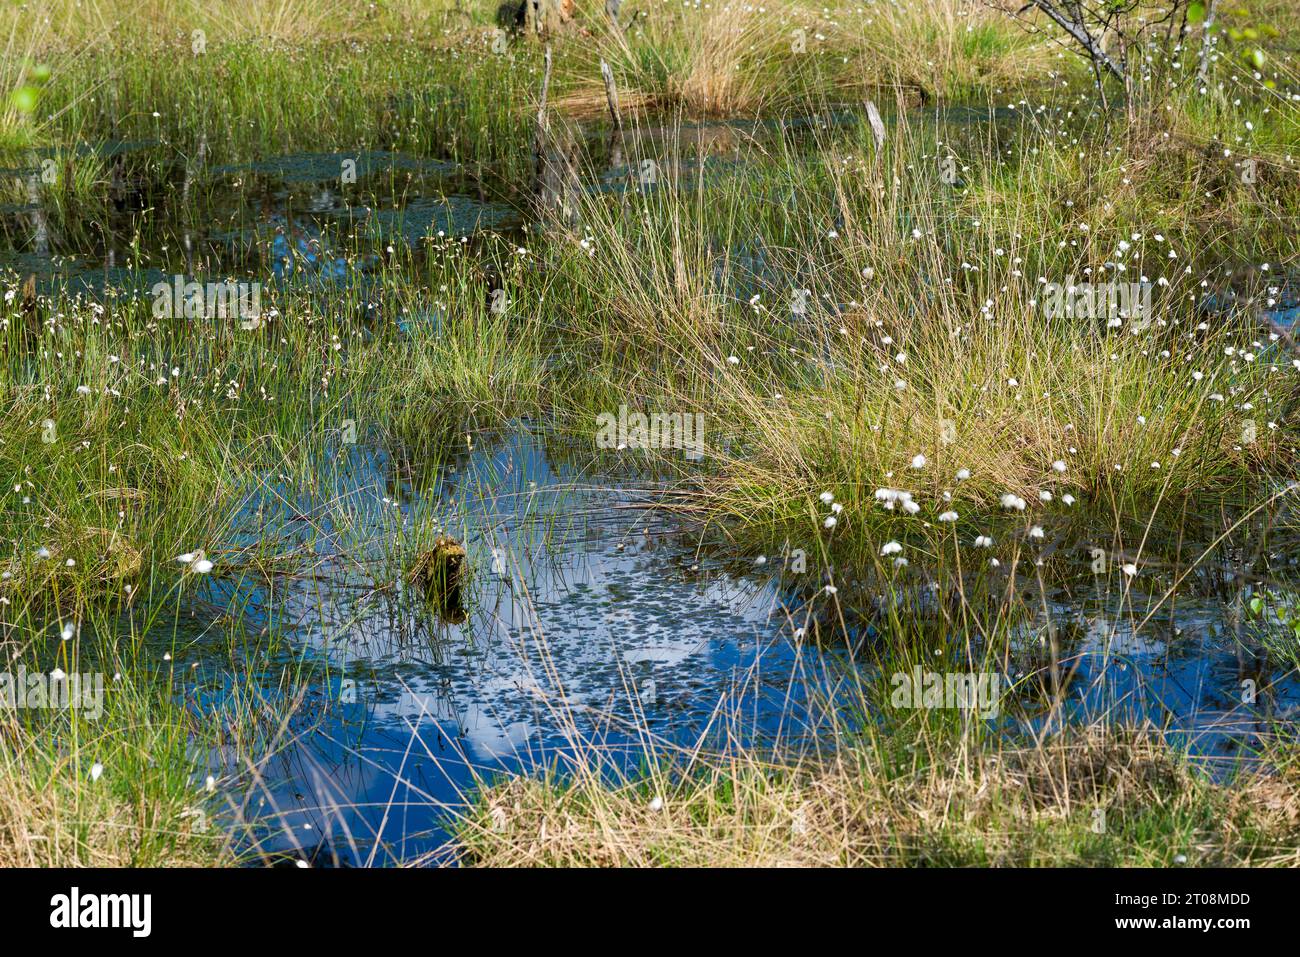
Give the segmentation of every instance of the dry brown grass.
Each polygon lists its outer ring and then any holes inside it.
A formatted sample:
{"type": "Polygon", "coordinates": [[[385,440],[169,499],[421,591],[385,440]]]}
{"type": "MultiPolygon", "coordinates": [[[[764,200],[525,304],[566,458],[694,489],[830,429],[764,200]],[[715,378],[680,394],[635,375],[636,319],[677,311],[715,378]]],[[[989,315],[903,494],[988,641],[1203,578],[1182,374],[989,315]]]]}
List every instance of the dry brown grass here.
{"type": "Polygon", "coordinates": [[[988,6],[955,0],[910,0],[904,3],[874,5],[870,16],[854,21],[843,42],[853,51],[853,68],[844,74],[871,86],[916,86],[940,96],[959,94],[965,87],[1010,85],[1063,68],[1056,56],[1060,48],[1041,38],[1032,36],[1003,12],[988,6]]]}
{"type": "Polygon", "coordinates": [[[440,24],[447,15],[435,5],[405,5],[392,11],[334,0],[120,0],[36,0],[30,4],[12,5],[0,13],[0,24],[25,31],[41,24],[55,45],[110,45],[126,38],[148,37],[158,40],[191,42],[195,30],[202,30],[207,43],[255,39],[302,42],[355,38],[405,28],[410,30],[435,18],[440,24]]]}
{"type": "MultiPolygon", "coordinates": [[[[952,0],[918,0],[831,12],[821,5],[797,0],[779,0],[760,5],[729,1],[698,9],[665,2],[648,4],[625,33],[611,29],[603,13],[585,18],[600,57],[609,61],[630,94],[663,108],[682,109],[697,116],[730,116],[776,106],[790,107],[795,99],[811,103],[832,93],[855,100],[877,88],[917,88],[943,96],[960,94],[978,86],[1012,84],[1060,67],[1056,48],[997,10],[952,0]]],[[[600,87],[599,73],[585,63],[571,85],[594,102],[600,87]]]]}
{"type": "MultiPolygon", "coordinates": [[[[210,866],[230,860],[212,849],[211,842],[195,840],[191,830],[199,817],[188,816],[174,822],[172,834],[161,835],[155,822],[173,817],[163,809],[143,802],[134,805],[116,796],[104,779],[90,784],[88,767],[75,767],[65,760],[50,768],[30,751],[24,758],[0,740],[0,867],[116,867],[139,866],[210,866]]],[[[13,730],[0,722],[0,739],[8,738],[13,730]]]]}
{"type": "MultiPolygon", "coordinates": [[[[792,65],[792,31],[811,18],[801,3],[781,2],[760,8],[739,2],[725,2],[700,10],[665,4],[654,6],[626,32],[612,29],[602,17],[591,24],[597,56],[610,62],[619,83],[621,100],[647,108],[682,110],[694,116],[725,117],[755,112],[773,97],[771,75],[776,64],[792,65]]],[[[573,103],[603,100],[603,87],[599,72],[583,61],[574,76],[568,78],[573,103]]]]}
{"type": "Polygon", "coordinates": [[[535,779],[514,779],[488,791],[462,831],[466,861],[482,866],[876,866],[930,864],[1025,865],[1094,863],[1168,864],[1181,852],[1194,864],[1294,865],[1300,862],[1300,800],[1291,781],[1253,775],[1232,788],[1209,784],[1155,736],[1137,732],[1105,732],[1096,728],[1040,746],[990,753],[964,748],[912,771],[885,768],[873,751],[843,751],[824,764],[777,768],[747,756],[714,763],[676,783],[665,775],[612,788],[585,774],[566,787],[535,779]],[[1104,810],[1109,851],[1095,830],[1098,809],[1104,810]]]}
{"type": "MultiPolygon", "coordinates": [[[[1111,493],[1130,496],[1148,509],[1184,493],[1221,489],[1287,460],[1289,433],[1268,427],[1269,391],[1286,373],[1265,362],[1235,363],[1226,356],[1249,347],[1256,332],[1234,317],[1189,337],[1199,318],[1186,298],[1197,280],[1171,267],[1168,291],[1152,287],[1153,322],[1112,331],[1100,319],[1081,322],[1047,317],[1037,274],[1063,285],[1084,281],[1084,268],[1099,267],[1128,233],[1114,208],[1088,208],[1072,223],[1050,197],[1051,178],[1026,171],[1016,193],[990,188],[948,201],[910,171],[927,149],[914,125],[898,123],[883,168],[875,157],[826,162],[824,182],[805,172],[807,186],[789,202],[813,223],[838,215],[837,239],[812,253],[769,247],[771,275],[797,276],[815,296],[850,307],[809,313],[803,320],[807,341],[826,345],[810,360],[815,384],[777,399],[778,387],[749,371],[754,360],[729,338],[731,316],[715,275],[727,268],[717,250],[747,242],[741,223],[755,198],[731,182],[655,208],[655,218],[635,222],[598,198],[584,202],[583,221],[600,255],[574,257],[571,270],[586,293],[571,326],[589,329],[608,354],[638,355],[646,327],[659,329],[655,355],[671,355],[674,380],[665,407],[692,408],[705,396],[727,439],[745,440],[734,456],[720,440],[710,454],[721,466],[709,479],[717,514],[780,525],[821,489],[832,489],[844,507],[836,535],[871,527],[874,489],[897,485],[936,503],[949,491],[959,511],[991,506],[1007,491],[1036,502],[1041,491],[1090,501],[1111,493]],[[1092,248],[1085,261],[1057,254],[1067,239],[1087,235],[1092,248]],[[974,474],[958,491],[953,475],[964,467],[974,474]],[[983,227],[954,237],[954,226],[972,221],[983,227]],[[919,452],[929,463],[919,472],[908,467],[919,452]],[[966,261],[993,266],[966,272],[966,261]]],[[[788,314],[788,290],[763,289],[761,306],[779,322],[788,314]]],[[[1151,240],[1146,252],[1157,271],[1166,248],[1151,240]]],[[[633,385],[651,394],[661,386],[653,381],[633,385]]],[[[632,373],[648,377],[649,360],[632,373]]]]}

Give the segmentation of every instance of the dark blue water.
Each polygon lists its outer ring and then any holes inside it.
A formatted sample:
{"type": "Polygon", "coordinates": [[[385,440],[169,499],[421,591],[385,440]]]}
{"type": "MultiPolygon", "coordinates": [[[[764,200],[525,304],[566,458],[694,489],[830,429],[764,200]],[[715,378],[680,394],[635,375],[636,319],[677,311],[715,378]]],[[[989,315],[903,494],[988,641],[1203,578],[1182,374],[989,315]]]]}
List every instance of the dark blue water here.
{"type": "Polygon", "coordinates": [[[436,849],[445,841],[446,810],[463,807],[469,787],[494,773],[564,764],[567,754],[598,755],[611,774],[635,770],[647,753],[712,741],[796,746],[826,724],[826,709],[810,705],[847,678],[843,655],[808,653],[791,641],[776,581],[728,574],[714,561],[699,558],[635,487],[591,480],[573,465],[555,465],[529,430],[521,428],[445,467],[424,496],[392,477],[395,464],[380,452],[352,446],[336,461],[329,493],[301,499],[288,484],[274,483],[248,500],[239,544],[306,554],[304,564],[270,584],[227,574],[204,585],[196,604],[206,611],[177,644],[176,660],[201,662],[186,674],[184,693],[200,710],[236,706],[238,682],[229,681],[226,633],[210,624],[227,611],[249,635],[267,628],[283,639],[272,655],[250,655],[246,673],[260,677],[260,694],[276,704],[303,695],[294,723],[253,771],[219,755],[211,765],[243,821],[256,821],[262,851],[310,851],[323,842],[349,862],[389,863],[436,849]],[[404,546],[436,523],[466,545],[471,569],[463,622],[449,621],[401,579],[404,546]]]}
{"type": "MultiPolygon", "coordinates": [[[[818,588],[778,573],[782,557],[732,556],[727,563],[698,554],[692,537],[648,504],[652,489],[588,472],[567,451],[521,424],[418,476],[381,451],[348,445],[308,482],[272,478],[247,501],[233,546],[299,558],[270,580],[238,575],[233,558],[198,592],[172,648],[182,695],[207,716],[237,711],[253,689],[276,708],[295,702],[294,717],[243,753],[199,756],[219,785],[227,819],[254,826],[246,841],[266,854],[284,853],[321,863],[384,864],[437,854],[447,841],[449,816],[464,807],[476,785],[504,772],[571,769],[576,756],[616,779],[641,767],[648,755],[749,745],[793,751],[831,746],[836,719],[860,720],[871,628],[861,629],[862,645],[823,649],[795,636],[808,608],[827,602],[818,588]],[[466,544],[469,566],[463,622],[442,612],[403,582],[403,570],[438,530],[466,544]],[[222,616],[238,621],[233,644],[222,616]],[[230,677],[232,646],[242,662],[230,677]]],[[[993,722],[1005,730],[1040,728],[1052,712],[1025,676],[1043,669],[1046,615],[1059,635],[1062,669],[1072,674],[1055,721],[1151,721],[1195,753],[1217,759],[1237,756],[1275,721],[1295,719],[1300,685],[1284,668],[1261,673],[1217,596],[1186,596],[1167,608],[1158,589],[1113,591],[1083,584],[1069,600],[1056,600],[1011,643],[1001,686],[1012,688],[993,722]],[[1261,689],[1254,701],[1242,693],[1246,677],[1261,689]]],[[[964,670],[958,660],[936,647],[935,669],[964,670]]],[[[907,718],[881,711],[866,720],[907,718]]]]}

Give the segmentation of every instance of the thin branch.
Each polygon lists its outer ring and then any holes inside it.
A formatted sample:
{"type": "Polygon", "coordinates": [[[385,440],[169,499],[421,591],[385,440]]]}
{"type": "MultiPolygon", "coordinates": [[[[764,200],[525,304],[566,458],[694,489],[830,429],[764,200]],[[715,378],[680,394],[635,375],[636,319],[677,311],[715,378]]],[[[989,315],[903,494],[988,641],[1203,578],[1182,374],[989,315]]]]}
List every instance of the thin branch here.
{"type": "Polygon", "coordinates": [[[1033,5],[1042,11],[1062,28],[1082,46],[1094,62],[1104,65],[1112,75],[1123,82],[1126,78],[1124,70],[1103,50],[1097,40],[1092,37],[1082,23],[1077,23],[1058,10],[1049,0],[1033,0],[1033,5]]]}

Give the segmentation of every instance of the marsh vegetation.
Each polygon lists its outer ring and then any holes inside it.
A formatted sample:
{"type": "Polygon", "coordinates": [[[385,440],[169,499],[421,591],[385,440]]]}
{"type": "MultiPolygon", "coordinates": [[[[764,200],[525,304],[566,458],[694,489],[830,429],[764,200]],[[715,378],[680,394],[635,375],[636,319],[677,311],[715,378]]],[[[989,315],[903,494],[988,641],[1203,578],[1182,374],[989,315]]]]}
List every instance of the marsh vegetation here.
{"type": "Polygon", "coordinates": [[[0,864],[630,864],[1294,864],[1300,849],[1296,483],[1300,91],[1295,10],[1271,0],[1209,14],[1203,3],[1109,5],[1082,24],[1093,52],[1046,8],[950,1],[556,4],[504,14],[485,0],[339,5],[280,0],[116,4],[47,0],[6,9],[0,84],[0,658],[0,864]],[[101,679],[93,708],[48,701],[79,675],[101,679]]]}

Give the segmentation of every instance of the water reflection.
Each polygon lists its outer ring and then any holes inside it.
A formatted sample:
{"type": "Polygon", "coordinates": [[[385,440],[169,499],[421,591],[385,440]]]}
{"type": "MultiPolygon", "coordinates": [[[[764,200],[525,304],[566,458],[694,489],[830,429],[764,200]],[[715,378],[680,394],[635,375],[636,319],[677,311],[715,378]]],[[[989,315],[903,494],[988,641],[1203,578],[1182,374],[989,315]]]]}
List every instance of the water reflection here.
{"type": "MultiPolygon", "coordinates": [[[[270,699],[300,698],[291,724],[270,738],[254,771],[239,766],[232,753],[212,756],[213,766],[238,776],[249,797],[236,811],[240,819],[259,822],[262,848],[308,854],[322,846],[352,863],[387,863],[438,850],[445,840],[446,809],[461,806],[475,781],[503,771],[570,767],[574,753],[599,754],[609,772],[634,770],[648,750],[743,743],[791,749],[831,745],[832,716],[890,721],[899,715],[858,713],[870,655],[793,640],[810,592],[756,566],[713,558],[661,513],[647,509],[649,489],[588,473],[579,459],[522,425],[437,468],[417,470],[383,453],[357,446],[344,449],[309,497],[295,494],[292,483],[275,481],[248,499],[240,544],[298,551],[311,557],[294,572],[258,582],[218,577],[200,598],[208,609],[239,608],[244,632],[273,629],[287,637],[288,649],[248,665],[270,699]],[[402,555],[433,534],[452,536],[467,548],[465,620],[449,622],[403,581],[402,555]],[[300,677],[285,687],[284,670],[292,662],[300,677]]],[[[1286,668],[1267,674],[1228,621],[1228,605],[1218,593],[1184,595],[1175,606],[1132,589],[1119,596],[1076,582],[1072,596],[1061,590],[998,651],[1011,692],[996,720],[1004,730],[1041,730],[1049,720],[1151,722],[1200,755],[1218,760],[1237,755],[1274,721],[1294,717],[1300,685],[1286,668]],[[1047,682],[1047,634],[1058,641],[1059,686],[1047,682]],[[1243,696],[1245,679],[1259,695],[1243,696]]],[[[200,625],[192,636],[202,663],[192,679],[210,685],[201,700],[220,709],[240,685],[225,678],[230,644],[200,625]]]]}
{"type": "MultiPolygon", "coordinates": [[[[350,841],[380,862],[432,849],[443,839],[441,808],[461,803],[476,774],[548,765],[577,748],[602,751],[614,767],[632,768],[647,744],[694,744],[713,730],[767,742],[803,738],[819,720],[808,695],[832,686],[839,658],[795,663],[799,653],[782,634],[778,583],[730,576],[715,563],[695,556],[662,517],[640,507],[647,497],[632,487],[587,482],[577,467],[552,461],[532,432],[521,429],[444,470],[424,496],[392,476],[398,470],[384,454],[356,448],[339,470],[329,509],[314,509],[277,484],[249,499],[243,544],[270,540],[311,551],[312,565],[267,587],[218,578],[201,598],[210,608],[240,607],[243,629],[278,628],[325,675],[299,689],[301,734],[245,778],[255,795],[241,815],[277,817],[267,849],[350,841]],[[443,620],[396,572],[389,549],[396,534],[433,522],[465,544],[471,570],[464,623],[443,620]]],[[[266,669],[267,694],[276,697],[280,673],[266,669]]],[[[224,645],[211,648],[211,667],[222,668],[224,645]]]]}

